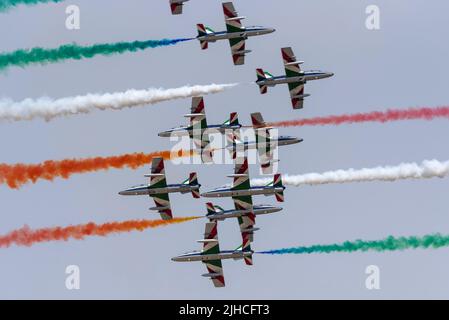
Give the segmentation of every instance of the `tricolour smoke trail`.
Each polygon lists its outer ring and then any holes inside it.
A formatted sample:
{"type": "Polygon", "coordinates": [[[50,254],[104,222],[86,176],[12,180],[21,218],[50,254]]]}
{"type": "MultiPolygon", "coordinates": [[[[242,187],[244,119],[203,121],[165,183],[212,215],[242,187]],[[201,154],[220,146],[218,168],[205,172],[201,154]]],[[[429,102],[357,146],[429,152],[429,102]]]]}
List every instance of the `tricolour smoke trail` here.
{"type": "Polygon", "coordinates": [[[0,248],[7,248],[14,244],[20,246],[32,246],[33,244],[54,241],[65,241],[72,239],[81,240],[89,236],[99,236],[104,237],[112,234],[132,232],[133,231],[143,231],[150,228],[154,228],[187,222],[201,217],[186,217],[184,218],[175,218],[171,220],[133,220],[121,222],[115,222],[100,224],[91,223],[64,227],[59,227],[45,228],[33,230],[27,226],[9,233],[0,237],[0,248]]]}
{"type": "MultiPolygon", "coordinates": [[[[443,162],[435,160],[424,160],[421,164],[413,163],[403,163],[397,166],[391,166],[368,168],[357,170],[353,169],[332,171],[321,173],[312,173],[300,175],[291,175],[283,176],[283,180],[284,184],[293,186],[312,185],[318,185],[336,183],[364,182],[377,181],[394,181],[408,179],[416,179],[445,178],[449,173],[449,161],[443,162]]],[[[272,179],[256,179],[252,180],[252,185],[264,185],[270,183],[272,179]]]]}
{"type": "Polygon", "coordinates": [[[95,110],[118,110],[158,103],[171,100],[180,99],[203,95],[218,93],[235,86],[237,84],[212,84],[208,85],[186,86],[180,88],[166,89],[130,90],[123,92],[100,94],[90,94],[83,96],[68,97],[59,99],[43,98],[35,100],[31,99],[27,99],[20,102],[15,102],[8,99],[0,100],[0,120],[15,121],[32,120],[37,118],[41,118],[48,121],[58,117],[89,113],[95,110]]]}
{"type": "Polygon", "coordinates": [[[19,5],[33,5],[41,3],[50,3],[48,2],[56,3],[64,1],[65,0],[0,0],[0,12],[5,11],[13,7],[15,7],[19,5]]]}
{"type": "Polygon", "coordinates": [[[175,45],[181,42],[192,40],[190,39],[163,39],[161,40],[154,40],[127,42],[120,42],[107,44],[99,44],[88,46],[82,46],[74,44],[63,45],[57,48],[49,49],[38,47],[30,49],[22,49],[10,52],[0,54],[0,71],[12,66],[23,67],[33,64],[43,64],[54,63],[65,60],[76,60],[92,58],[98,55],[102,55],[106,56],[116,54],[121,54],[127,52],[133,52],[140,51],[152,48],[175,45]]]}
{"type": "Polygon", "coordinates": [[[402,110],[400,109],[393,109],[382,112],[380,111],[376,111],[367,113],[363,113],[340,115],[302,119],[274,122],[273,122],[268,125],[275,127],[313,126],[336,125],[370,122],[386,123],[386,122],[410,120],[433,120],[439,118],[449,119],[449,106],[442,106],[440,107],[430,108],[426,107],[420,108],[411,108],[402,110]]]}
{"type": "Polygon", "coordinates": [[[400,251],[408,249],[436,249],[449,246],[449,236],[445,236],[440,234],[435,234],[431,235],[426,235],[422,237],[401,237],[397,238],[392,236],[382,240],[372,241],[367,241],[359,240],[352,242],[345,242],[341,244],[320,245],[316,245],[305,247],[302,246],[298,247],[279,249],[260,252],[258,253],[265,254],[279,255],[288,254],[327,254],[337,252],[345,252],[349,253],[359,251],[363,252],[370,251],[384,252],[385,251],[400,251]]]}
{"type": "Polygon", "coordinates": [[[17,189],[27,183],[35,183],[39,180],[45,180],[52,181],[56,178],[68,179],[71,175],[76,174],[88,173],[103,170],[129,168],[134,169],[145,165],[149,165],[154,157],[162,157],[167,160],[196,155],[195,151],[181,150],[177,152],[162,151],[145,154],[146,153],[140,153],[126,154],[118,156],[86,158],[82,159],[68,159],[57,161],[47,161],[37,164],[0,164],[0,184],[7,184],[10,188],[17,189]]]}

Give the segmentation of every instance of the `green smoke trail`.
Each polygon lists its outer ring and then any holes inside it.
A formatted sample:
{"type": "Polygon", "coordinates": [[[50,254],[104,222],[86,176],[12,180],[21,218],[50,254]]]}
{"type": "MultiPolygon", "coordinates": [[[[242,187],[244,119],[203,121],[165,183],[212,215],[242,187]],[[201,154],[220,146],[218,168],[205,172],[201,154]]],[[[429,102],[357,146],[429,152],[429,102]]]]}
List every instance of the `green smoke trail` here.
{"type": "Polygon", "coordinates": [[[134,52],[152,48],[174,45],[180,42],[192,40],[190,39],[164,39],[160,40],[155,40],[113,43],[109,44],[98,44],[90,46],[82,46],[75,44],[64,45],[57,48],[51,49],[42,48],[38,47],[30,49],[22,49],[7,53],[0,53],[0,71],[12,66],[24,67],[31,64],[43,64],[54,63],[68,59],[77,60],[91,58],[97,55],[103,55],[105,56],[127,52],[134,52]]]}
{"type": "Polygon", "coordinates": [[[65,0],[0,0],[0,12],[6,11],[7,10],[11,8],[22,4],[25,5],[33,5],[41,3],[50,3],[48,2],[56,3],[64,1],[65,0]]]}
{"type": "Polygon", "coordinates": [[[357,240],[353,242],[348,241],[341,244],[321,245],[315,245],[307,247],[296,247],[259,252],[257,253],[264,254],[278,255],[289,254],[305,254],[324,253],[345,252],[349,253],[359,251],[363,252],[372,251],[380,252],[389,251],[400,251],[408,249],[416,249],[420,248],[425,249],[437,249],[443,247],[449,246],[449,236],[444,236],[440,234],[435,234],[431,235],[426,235],[422,237],[418,237],[414,236],[410,237],[401,237],[397,238],[392,236],[382,240],[370,241],[357,240]]]}

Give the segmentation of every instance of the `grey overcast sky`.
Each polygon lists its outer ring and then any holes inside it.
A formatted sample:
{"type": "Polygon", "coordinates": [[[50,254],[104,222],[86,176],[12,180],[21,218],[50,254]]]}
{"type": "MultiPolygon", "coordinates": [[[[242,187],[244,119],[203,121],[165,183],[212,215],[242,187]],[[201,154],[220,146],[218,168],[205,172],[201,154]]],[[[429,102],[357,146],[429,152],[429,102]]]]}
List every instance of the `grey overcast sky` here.
{"type": "MultiPolygon", "coordinates": [[[[236,0],[235,5],[241,15],[247,16],[246,25],[267,25],[277,29],[277,33],[248,40],[248,48],[253,50],[243,67],[232,66],[228,42],[215,43],[202,53],[196,41],[137,53],[21,69],[13,68],[0,74],[0,96],[18,100],[46,95],[56,98],[93,92],[111,92],[134,88],[160,87],[169,88],[187,84],[248,83],[255,80],[255,68],[263,67],[275,74],[283,72],[280,47],[292,46],[306,68],[334,71],[334,78],[308,84],[306,90],[310,95],[303,111],[292,111],[286,87],[276,87],[262,97],[255,85],[242,85],[228,92],[206,97],[206,108],[210,121],[223,121],[231,111],[239,111],[242,122],[248,123],[250,112],[261,111],[267,120],[275,120],[416,106],[434,106],[448,104],[449,43],[447,39],[449,2],[442,0],[313,0],[236,0]],[[381,30],[371,32],[365,28],[365,8],[372,3],[380,7],[381,30]]],[[[80,241],[44,243],[28,248],[14,246],[0,251],[0,298],[63,298],[213,299],[386,298],[449,298],[449,249],[377,253],[362,253],[298,256],[255,256],[253,268],[240,261],[224,261],[227,288],[216,290],[208,280],[200,276],[206,271],[201,263],[182,264],[171,262],[171,257],[200,247],[194,240],[200,239],[204,230],[203,220],[182,225],[80,241]],[[74,264],[81,268],[81,290],[71,292],[65,288],[65,267],[74,264]],[[371,292],[365,288],[365,267],[379,265],[381,273],[381,290],[371,292]]],[[[448,179],[319,186],[287,189],[283,213],[258,218],[259,231],[253,248],[261,250],[300,245],[323,244],[359,239],[380,239],[390,235],[421,235],[437,232],[449,234],[448,179]]],[[[191,0],[182,16],[171,16],[167,0],[130,0],[126,1],[80,0],[16,9],[0,14],[1,52],[36,46],[53,47],[74,41],[81,44],[196,36],[195,23],[203,22],[215,29],[225,29],[220,0],[191,0]],[[72,3],[81,8],[81,31],[70,31],[65,28],[65,9],[72,3]]],[[[47,160],[168,149],[172,143],[157,136],[157,132],[182,123],[190,105],[189,99],[117,112],[98,112],[88,115],[58,119],[49,123],[40,121],[0,124],[1,163],[35,163],[47,160]]],[[[301,136],[305,143],[280,151],[280,171],[286,173],[322,172],[326,170],[368,167],[429,159],[449,160],[447,120],[285,129],[280,133],[301,136]]],[[[94,222],[151,218],[148,207],[152,205],[147,198],[124,198],[116,195],[122,188],[144,181],[147,167],[136,170],[111,170],[29,185],[17,191],[0,185],[1,212],[0,235],[27,224],[32,228],[94,222]]],[[[167,163],[167,174],[170,182],[182,181],[190,171],[197,170],[205,190],[226,183],[233,166],[177,166],[167,163]]],[[[174,213],[179,216],[204,214],[205,199],[195,200],[189,196],[172,195],[174,213]]],[[[241,240],[236,221],[226,221],[218,227],[222,248],[235,248],[241,240]]],[[[216,203],[230,208],[232,201],[224,200],[216,203]]],[[[273,199],[256,199],[260,203],[274,203],[273,199]]]]}

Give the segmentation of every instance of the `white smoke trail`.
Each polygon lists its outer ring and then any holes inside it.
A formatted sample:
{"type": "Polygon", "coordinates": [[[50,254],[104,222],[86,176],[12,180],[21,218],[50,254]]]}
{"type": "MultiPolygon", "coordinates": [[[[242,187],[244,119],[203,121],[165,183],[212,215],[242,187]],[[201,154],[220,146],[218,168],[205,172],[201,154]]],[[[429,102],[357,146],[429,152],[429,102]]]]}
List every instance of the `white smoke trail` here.
{"type": "Polygon", "coordinates": [[[152,88],[145,90],[129,90],[125,92],[121,92],[100,94],[89,94],[82,96],[69,97],[58,99],[52,99],[47,97],[36,99],[26,99],[19,102],[15,102],[9,99],[4,99],[0,100],[0,120],[18,121],[31,120],[38,118],[42,118],[48,121],[58,117],[89,113],[95,110],[118,110],[158,103],[171,100],[180,99],[203,95],[219,93],[238,84],[212,84],[210,85],[184,86],[184,87],[169,89],[162,89],[152,88]]]}
{"type": "MultiPolygon", "coordinates": [[[[390,166],[371,168],[366,168],[358,170],[353,169],[332,171],[321,173],[312,173],[300,175],[289,175],[283,176],[283,181],[285,185],[297,186],[308,185],[318,185],[336,183],[364,182],[377,181],[394,181],[408,179],[418,179],[443,178],[449,175],[449,161],[443,162],[436,160],[424,160],[422,164],[412,163],[403,163],[397,166],[390,166]]],[[[273,180],[270,178],[268,179],[255,179],[250,182],[255,186],[259,186],[267,184],[273,180]]]]}

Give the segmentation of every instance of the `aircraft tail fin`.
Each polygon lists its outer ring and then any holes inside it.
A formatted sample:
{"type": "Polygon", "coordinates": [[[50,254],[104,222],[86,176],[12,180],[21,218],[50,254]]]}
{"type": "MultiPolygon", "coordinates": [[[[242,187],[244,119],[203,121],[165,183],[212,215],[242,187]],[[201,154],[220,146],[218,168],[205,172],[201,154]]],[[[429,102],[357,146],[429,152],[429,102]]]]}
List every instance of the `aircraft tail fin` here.
{"type": "MultiPolygon", "coordinates": [[[[195,172],[194,172],[190,174],[189,179],[189,185],[193,187],[200,187],[200,185],[198,181],[197,173],[195,172]]],[[[199,189],[192,189],[192,191],[191,192],[193,197],[197,199],[200,198],[200,194],[199,189]]]]}
{"type": "Polygon", "coordinates": [[[207,213],[208,217],[210,215],[212,215],[216,214],[216,209],[213,203],[208,202],[209,203],[206,203],[207,213]]]}
{"type": "Polygon", "coordinates": [[[282,176],[281,174],[277,174],[274,176],[273,185],[276,188],[283,189],[281,190],[277,190],[275,193],[276,198],[278,202],[284,202],[284,192],[283,190],[284,188],[282,180],[282,176]]]}
{"type": "Polygon", "coordinates": [[[207,35],[207,30],[204,24],[197,24],[197,28],[198,34],[199,37],[207,35]]]}
{"type": "Polygon", "coordinates": [[[228,145],[227,147],[229,151],[232,158],[232,159],[236,159],[237,157],[237,152],[241,150],[241,145],[242,143],[240,139],[241,139],[240,130],[232,130],[231,132],[227,132],[226,135],[228,145]]]}
{"type": "MultiPolygon", "coordinates": [[[[208,33],[207,28],[202,24],[197,24],[198,37],[203,37],[207,35],[208,33]]],[[[208,41],[202,40],[200,40],[201,49],[204,50],[208,49],[208,41]]]]}
{"type": "Polygon", "coordinates": [[[257,77],[257,81],[262,81],[267,79],[266,75],[263,69],[258,68],[257,70],[256,68],[257,77]]]}
{"type": "Polygon", "coordinates": [[[238,113],[234,112],[233,111],[230,115],[229,121],[229,125],[232,126],[238,126],[239,124],[239,122],[238,113]]]}
{"type": "Polygon", "coordinates": [[[267,126],[261,113],[259,112],[255,113],[252,113],[251,116],[252,124],[255,129],[262,128],[266,127],[267,126]]]}

